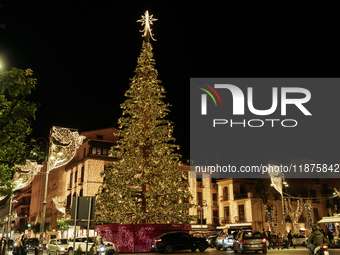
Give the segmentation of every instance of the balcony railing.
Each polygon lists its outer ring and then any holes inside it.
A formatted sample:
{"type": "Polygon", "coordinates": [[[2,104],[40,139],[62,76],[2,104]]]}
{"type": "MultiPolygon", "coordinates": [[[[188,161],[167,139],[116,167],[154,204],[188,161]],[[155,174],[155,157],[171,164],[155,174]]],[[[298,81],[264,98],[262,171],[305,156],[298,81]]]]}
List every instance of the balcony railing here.
{"type": "Polygon", "coordinates": [[[218,187],[217,183],[211,183],[211,189],[218,189],[218,187]]]}
{"type": "Polygon", "coordinates": [[[239,223],[243,223],[247,222],[245,216],[243,215],[239,216],[235,216],[235,222],[239,223]]]}
{"type": "Polygon", "coordinates": [[[201,181],[197,181],[197,187],[199,187],[203,188],[203,183],[201,181]]]}
{"type": "Polygon", "coordinates": [[[216,207],[218,206],[218,202],[217,201],[213,201],[213,204],[212,205],[216,207]]]}
{"type": "Polygon", "coordinates": [[[234,193],[234,199],[241,199],[248,198],[248,194],[246,193],[234,193]]]}
{"type": "Polygon", "coordinates": [[[221,224],[230,224],[231,222],[230,218],[222,218],[221,216],[220,220],[221,224]]]}

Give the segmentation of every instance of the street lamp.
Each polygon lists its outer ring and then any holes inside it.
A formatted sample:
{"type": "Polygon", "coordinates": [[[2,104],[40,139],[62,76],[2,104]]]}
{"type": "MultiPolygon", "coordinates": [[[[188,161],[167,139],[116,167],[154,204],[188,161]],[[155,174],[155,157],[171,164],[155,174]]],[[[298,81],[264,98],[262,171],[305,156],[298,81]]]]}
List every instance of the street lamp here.
{"type": "Polygon", "coordinates": [[[80,135],[76,129],[72,129],[60,127],[53,126],[50,131],[49,139],[48,143],[46,139],[42,138],[47,143],[45,160],[46,164],[46,173],[44,194],[43,205],[43,209],[41,217],[40,230],[40,235],[41,245],[43,242],[43,236],[45,225],[46,205],[48,181],[49,172],[54,169],[62,166],[66,164],[72,160],[77,150],[82,143],[85,137],[80,135]]]}
{"type": "Polygon", "coordinates": [[[11,222],[12,206],[13,203],[17,203],[18,201],[13,199],[14,196],[11,196],[10,199],[9,211],[8,218],[7,227],[6,244],[6,249],[8,252],[9,244],[9,233],[11,232],[10,227],[11,222]]]}

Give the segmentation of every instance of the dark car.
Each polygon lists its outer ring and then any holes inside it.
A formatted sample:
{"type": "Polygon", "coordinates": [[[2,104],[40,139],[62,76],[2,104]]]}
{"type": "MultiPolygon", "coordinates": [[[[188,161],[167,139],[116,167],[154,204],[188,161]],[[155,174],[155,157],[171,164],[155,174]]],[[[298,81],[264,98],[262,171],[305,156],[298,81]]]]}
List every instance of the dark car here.
{"type": "Polygon", "coordinates": [[[188,234],[184,232],[169,232],[171,233],[167,233],[163,234],[152,240],[151,247],[162,253],[172,253],[172,251],[177,250],[184,250],[189,249],[193,252],[195,252],[198,248],[200,252],[204,252],[208,247],[208,243],[205,238],[201,238],[193,237],[188,234]]]}
{"type": "Polygon", "coordinates": [[[264,238],[261,232],[241,231],[236,235],[234,242],[233,248],[235,253],[239,252],[240,253],[244,252],[245,251],[262,251],[262,253],[267,254],[266,238],[264,238]]]}
{"type": "Polygon", "coordinates": [[[28,238],[26,244],[27,253],[32,252],[36,254],[37,254],[39,247],[39,240],[36,238],[28,238]]]}
{"type": "Polygon", "coordinates": [[[213,248],[213,246],[214,248],[216,244],[215,243],[217,236],[218,235],[214,235],[207,237],[206,241],[208,242],[209,247],[213,248]]]}

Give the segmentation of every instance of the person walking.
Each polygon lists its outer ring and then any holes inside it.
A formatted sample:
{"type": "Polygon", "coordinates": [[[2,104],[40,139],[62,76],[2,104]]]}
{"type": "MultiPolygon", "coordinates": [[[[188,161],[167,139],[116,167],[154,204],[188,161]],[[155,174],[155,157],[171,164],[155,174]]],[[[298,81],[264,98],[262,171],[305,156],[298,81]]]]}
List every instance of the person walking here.
{"type": "Polygon", "coordinates": [[[334,248],[334,237],[332,232],[328,229],[327,232],[327,234],[329,242],[329,246],[332,248],[334,248]]]}
{"type": "Polygon", "coordinates": [[[13,255],[26,255],[26,251],[24,247],[23,248],[22,243],[21,241],[17,241],[17,245],[13,250],[13,255]]]}
{"type": "Polygon", "coordinates": [[[271,246],[272,249],[276,249],[275,248],[273,245],[273,239],[271,234],[269,230],[268,232],[268,241],[269,245],[268,246],[268,250],[269,250],[271,246]]]}
{"type": "Polygon", "coordinates": [[[295,248],[296,248],[293,242],[293,237],[291,233],[291,230],[290,230],[287,236],[288,238],[287,249],[289,249],[289,245],[294,247],[295,248]]]}
{"type": "Polygon", "coordinates": [[[27,240],[28,242],[27,236],[28,235],[24,234],[21,239],[22,245],[25,249],[27,246],[27,240]]]}

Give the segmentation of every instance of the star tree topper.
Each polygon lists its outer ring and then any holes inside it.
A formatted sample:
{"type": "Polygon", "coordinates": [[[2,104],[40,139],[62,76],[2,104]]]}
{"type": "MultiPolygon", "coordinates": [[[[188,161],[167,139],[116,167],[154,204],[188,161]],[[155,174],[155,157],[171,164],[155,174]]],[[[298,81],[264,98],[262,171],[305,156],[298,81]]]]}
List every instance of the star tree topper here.
{"type": "Polygon", "coordinates": [[[142,19],[136,21],[138,22],[142,22],[142,27],[144,24],[144,29],[142,30],[140,30],[140,32],[144,32],[143,37],[147,37],[148,33],[149,34],[151,38],[155,41],[157,41],[153,38],[153,34],[151,32],[150,23],[152,26],[153,22],[153,21],[157,21],[159,19],[155,19],[154,20],[153,15],[149,15],[149,13],[150,12],[146,11],[144,17],[142,14],[142,19]]]}

